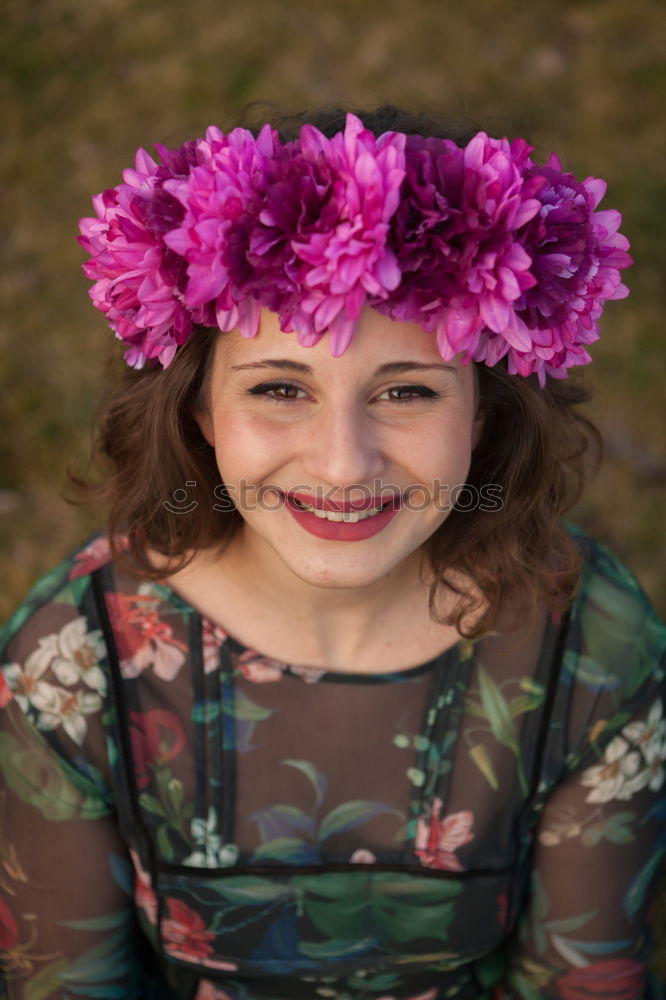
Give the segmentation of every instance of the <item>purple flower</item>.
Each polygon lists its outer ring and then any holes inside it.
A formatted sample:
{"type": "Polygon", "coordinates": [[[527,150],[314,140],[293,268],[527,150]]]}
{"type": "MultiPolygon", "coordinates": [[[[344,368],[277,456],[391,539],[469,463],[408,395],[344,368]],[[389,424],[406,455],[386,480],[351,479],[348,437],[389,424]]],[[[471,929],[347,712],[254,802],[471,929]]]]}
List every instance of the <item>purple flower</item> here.
{"type": "Polygon", "coordinates": [[[208,129],[205,141],[198,145],[199,164],[193,168],[187,179],[166,181],[164,188],[185,207],[181,225],[166,234],[165,241],[168,247],[187,261],[187,279],[184,295],[185,304],[193,309],[213,308],[217,324],[223,332],[237,327],[246,336],[256,335],[260,311],[257,303],[243,289],[252,274],[247,259],[249,235],[266,198],[267,184],[267,169],[277,144],[277,134],[267,124],[256,139],[245,129],[234,129],[227,137],[216,128],[208,129]]]}
{"type": "Polygon", "coordinates": [[[310,125],[303,126],[299,142],[290,144],[270,166],[266,202],[251,235],[249,257],[254,274],[247,287],[260,303],[279,313],[283,330],[296,330],[302,345],[313,345],[328,330],[334,356],[343,353],[350,341],[363,306],[369,296],[382,299],[400,283],[400,273],[393,253],[386,245],[389,221],[398,206],[400,188],[404,175],[404,135],[388,133],[376,140],[355,115],[347,115],[345,130],[329,139],[310,125]]]}
{"type": "Polygon", "coordinates": [[[629,291],[621,282],[619,271],[632,263],[626,238],[617,232],[621,219],[620,213],[613,210],[594,212],[606,191],[606,183],[591,177],[580,183],[569,173],[563,173],[558,158],[552,155],[545,166],[531,168],[529,175],[544,178],[538,196],[541,206],[539,212],[525,229],[522,238],[532,257],[532,271],[536,281],[517,304],[518,314],[529,329],[532,342],[530,349],[510,359],[510,369],[521,374],[537,371],[542,385],[546,374],[563,378],[571,365],[586,363],[591,359],[583,346],[598,339],[598,322],[605,300],[624,298],[629,291]]]}
{"type": "Polygon", "coordinates": [[[463,351],[465,360],[497,360],[513,346],[527,350],[531,346],[528,332],[512,306],[535,281],[530,271],[531,258],[518,241],[517,234],[538,211],[541,203],[534,197],[543,181],[523,177],[531,148],[522,140],[495,140],[480,132],[463,150],[448,140],[407,138],[407,172],[400,207],[393,222],[390,241],[402,273],[402,283],[386,303],[372,302],[378,309],[396,319],[412,320],[437,333],[440,352],[447,359],[463,351]]]}
{"type": "Polygon", "coordinates": [[[407,173],[399,208],[393,220],[390,241],[402,273],[402,283],[386,301],[371,304],[394,319],[415,321],[437,333],[440,351],[446,360],[462,352],[464,361],[482,361],[492,366],[507,354],[510,372],[526,375],[536,372],[542,385],[546,374],[564,378],[568,367],[590,361],[584,345],[598,338],[597,323],[605,299],[625,297],[627,290],[620,282],[619,270],[631,264],[626,239],[617,232],[621,216],[616,212],[593,212],[606,189],[603,182],[590,178],[579,184],[572,175],[563,173],[555,156],[542,168],[530,161],[531,148],[522,140],[494,140],[479,132],[463,151],[447,140],[407,138],[407,173]]]}
{"type": "Polygon", "coordinates": [[[348,115],[344,130],[329,138],[310,125],[303,126],[298,140],[283,145],[269,124],[256,137],[242,128],[226,134],[211,126],[203,139],[171,150],[158,145],[159,163],[139,149],[134,169],[125,171],[122,184],[95,197],[96,218],[81,219],[81,242],[91,255],[83,270],[94,282],[90,297],[128,348],[125,357],[136,368],[153,358],[167,366],[196,323],[255,336],[262,306],[278,314],[282,330],[296,331],[301,344],[311,346],[328,331],[333,355],[345,352],[365,303],[398,321],[414,321],[436,335],[441,356],[494,365],[506,355],[510,373],[564,378],[570,366],[589,362],[586,345],[598,338],[598,321],[605,301],[626,296],[619,272],[630,264],[627,240],[618,233],[619,212],[595,211],[606,190],[604,182],[590,177],[579,183],[552,155],[543,167],[534,163],[525,140],[492,139],[480,131],[463,149],[446,140],[389,132],[376,139],[355,115],[348,115]]]}
{"type": "Polygon", "coordinates": [[[79,243],[93,256],[84,264],[84,274],[96,282],[89,291],[95,306],[103,312],[118,337],[131,346],[124,356],[132,367],[141,368],[148,358],[157,358],[165,367],[192,330],[193,320],[180,295],[185,275],[184,265],[164,244],[163,235],[183,213],[182,206],[164,190],[165,181],[177,171],[184,174],[194,162],[194,142],[173,151],[158,147],[163,162],[159,166],[142,148],[136,153],[135,168],[124,171],[123,183],[96,196],[92,201],[98,217],[81,219],[79,243]]]}

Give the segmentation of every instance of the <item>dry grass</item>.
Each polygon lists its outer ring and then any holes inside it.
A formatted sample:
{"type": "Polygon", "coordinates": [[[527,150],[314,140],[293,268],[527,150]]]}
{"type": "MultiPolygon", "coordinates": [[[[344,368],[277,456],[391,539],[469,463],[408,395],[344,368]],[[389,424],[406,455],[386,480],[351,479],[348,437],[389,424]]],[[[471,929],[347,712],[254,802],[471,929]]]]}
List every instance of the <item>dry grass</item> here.
{"type": "Polygon", "coordinates": [[[103,360],[111,340],[101,318],[88,303],[75,234],[77,217],[90,213],[90,194],[117,182],[135,147],[161,141],[173,145],[202,132],[209,123],[232,126],[246,102],[270,99],[288,110],[330,101],[367,106],[385,100],[467,116],[498,131],[528,134],[541,156],[556,148],[567,166],[579,174],[601,174],[609,180],[608,205],[622,208],[637,263],[629,277],[632,298],[609,308],[604,337],[594,349],[597,398],[593,410],[606,435],[609,461],[577,512],[577,520],[615,548],[639,576],[659,609],[666,612],[666,537],[663,514],[666,462],[665,397],[666,363],[661,292],[666,190],[663,96],[666,91],[666,16],[662,0],[468,0],[463,4],[442,0],[339,0],[256,0],[234,5],[214,0],[94,0],[40,0],[38,4],[6,0],[0,48],[1,165],[6,218],[0,245],[0,327],[3,433],[0,443],[0,558],[5,585],[0,601],[0,618],[8,613],[33,581],[96,524],[96,515],[68,509],[59,497],[65,460],[87,454],[89,417],[103,385],[103,360]]]}

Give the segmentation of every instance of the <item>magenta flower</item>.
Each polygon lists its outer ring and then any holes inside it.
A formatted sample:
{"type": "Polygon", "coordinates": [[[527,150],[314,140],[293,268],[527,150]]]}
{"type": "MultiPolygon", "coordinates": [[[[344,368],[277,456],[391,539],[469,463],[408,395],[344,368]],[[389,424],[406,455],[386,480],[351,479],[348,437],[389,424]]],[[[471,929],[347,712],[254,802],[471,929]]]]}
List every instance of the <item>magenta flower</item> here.
{"type": "Polygon", "coordinates": [[[354,114],[347,117],[345,130],[329,139],[312,126],[303,126],[299,144],[291,144],[271,166],[267,200],[251,238],[251,260],[255,274],[248,287],[260,302],[279,313],[283,330],[297,330],[300,343],[312,346],[328,330],[333,355],[342,354],[349,344],[363,306],[370,295],[382,299],[400,283],[400,272],[393,253],[386,245],[389,221],[398,206],[400,188],[404,175],[404,135],[389,133],[377,140],[354,114]]]}
{"type": "Polygon", "coordinates": [[[168,247],[187,261],[187,281],[184,293],[185,304],[191,308],[212,310],[217,325],[223,332],[237,327],[246,336],[254,336],[258,330],[259,310],[257,302],[247,295],[243,285],[252,277],[246,254],[253,224],[263,205],[267,189],[267,167],[274,153],[278,135],[267,124],[256,139],[245,129],[235,129],[227,136],[211,127],[197,149],[201,163],[194,167],[187,179],[166,181],[165,188],[185,207],[181,225],[166,234],[165,241],[168,247]]]}
{"type": "Polygon", "coordinates": [[[535,195],[542,181],[524,179],[525,166],[529,161],[529,147],[522,141],[494,140],[480,132],[463,150],[448,140],[407,138],[407,175],[399,208],[392,227],[391,240],[402,274],[402,283],[386,304],[372,302],[379,310],[397,319],[412,320],[437,333],[440,351],[446,360],[463,351],[465,360],[485,360],[492,335],[497,334],[492,352],[494,362],[513,346],[528,349],[531,344],[528,333],[514,311],[513,304],[536,281],[530,271],[531,259],[517,240],[517,234],[541,207],[535,195]]]}
{"type": "Polygon", "coordinates": [[[604,182],[590,177],[579,183],[552,155],[543,167],[534,163],[525,140],[492,139],[481,131],[462,149],[449,141],[390,132],[376,139],[355,115],[347,115],[345,128],[329,139],[312,126],[303,126],[298,141],[283,144],[269,124],[256,137],[242,128],[226,134],[211,126],[203,139],[170,151],[158,145],[159,165],[141,149],[120,185],[95,197],[96,218],[81,219],[81,243],[92,255],[83,268],[94,283],[90,296],[128,348],[125,357],[135,368],[154,358],[166,366],[197,324],[256,335],[262,306],[278,314],[283,331],[296,331],[301,345],[312,346],[328,331],[332,353],[339,356],[347,349],[365,303],[398,321],[413,321],[436,335],[441,356],[494,365],[505,356],[511,374],[565,377],[569,367],[590,361],[586,346],[598,338],[598,322],[605,301],[627,295],[619,273],[631,263],[627,240],[618,233],[619,212],[595,211],[606,190],[604,182]]]}
{"type": "Polygon", "coordinates": [[[419,817],[415,839],[414,852],[419,858],[424,867],[453,871],[462,871],[463,867],[456,855],[455,851],[471,842],[474,838],[473,827],[474,817],[470,811],[462,811],[441,817],[442,800],[437,796],[433,800],[430,816],[419,817]]]}
{"type": "Polygon", "coordinates": [[[620,213],[613,210],[594,212],[606,191],[606,183],[591,177],[580,183],[569,173],[563,173],[558,158],[552,154],[544,167],[533,167],[529,174],[544,179],[538,195],[541,205],[538,215],[527,225],[522,238],[532,257],[532,271],[536,281],[517,304],[517,311],[530,332],[532,342],[529,349],[509,358],[512,373],[528,374],[536,370],[542,385],[546,374],[564,378],[567,368],[591,360],[584,346],[598,339],[598,322],[605,300],[625,298],[629,291],[621,282],[619,271],[632,263],[626,238],[617,232],[621,219],[620,213]]]}
{"type": "Polygon", "coordinates": [[[84,274],[95,281],[90,293],[94,305],[103,312],[118,337],[130,345],[124,357],[132,367],[142,367],[148,358],[158,358],[163,365],[168,364],[179,345],[186,340],[193,326],[193,317],[183,303],[180,293],[185,277],[184,264],[165,246],[163,236],[183,214],[182,206],[164,190],[165,180],[177,174],[185,175],[195,161],[195,144],[191,142],[172,152],[158,146],[162,161],[160,166],[142,149],[137,152],[134,169],[127,169],[123,175],[124,183],[97,196],[92,201],[98,217],[81,219],[79,243],[92,255],[84,266],[84,274]]]}

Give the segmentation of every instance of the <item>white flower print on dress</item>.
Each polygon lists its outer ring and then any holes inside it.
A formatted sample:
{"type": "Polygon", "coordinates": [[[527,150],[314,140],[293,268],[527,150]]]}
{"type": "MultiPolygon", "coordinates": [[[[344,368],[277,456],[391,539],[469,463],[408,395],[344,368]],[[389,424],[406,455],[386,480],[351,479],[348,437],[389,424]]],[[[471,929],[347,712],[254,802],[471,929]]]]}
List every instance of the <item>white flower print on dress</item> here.
{"type": "Polygon", "coordinates": [[[28,657],[23,670],[19,664],[13,663],[4,668],[4,675],[8,685],[17,703],[24,712],[28,712],[31,706],[40,709],[53,703],[55,698],[53,686],[42,680],[42,676],[48,668],[50,659],[42,655],[42,650],[38,649],[28,657]]]}
{"type": "Polygon", "coordinates": [[[623,728],[622,733],[641,753],[648,766],[644,774],[648,787],[653,791],[658,791],[663,784],[665,775],[664,764],[666,757],[666,720],[663,716],[663,704],[661,699],[657,699],[652,706],[645,722],[637,721],[632,722],[623,728]]]}
{"type": "Polygon", "coordinates": [[[78,744],[82,744],[86,734],[87,726],[84,716],[98,712],[102,706],[102,700],[97,694],[80,690],[72,691],[52,687],[50,702],[40,713],[37,719],[37,728],[44,730],[52,730],[61,725],[63,729],[72,740],[78,744]]]}
{"type": "Polygon", "coordinates": [[[603,762],[585,769],[581,777],[581,784],[593,790],[586,796],[586,802],[597,803],[605,803],[612,800],[628,800],[647,784],[648,778],[647,772],[641,772],[641,753],[631,749],[630,745],[623,737],[618,735],[612,739],[605,751],[603,762]]]}
{"type": "Polygon", "coordinates": [[[232,843],[224,844],[218,831],[217,810],[210,806],[207,818],[196,817],[191,820],[191,835],[198,849],[192,852],[182,863],[196,867],[207,867],[212,868],[229,866],[234,864],[238,857],[239,851],[237,846],[232,843]]]}
{"type": "Polygon", "coordinates": [[[373,852],[367,849],[359,848],[353,852],[350,858],[350,862],[355,863],[362,863],[369,864],[376,863],[377,859],[373,852]]]}
{"type": "Polygon", "coordinates": [[[89,687],[102,695],[106,692],[106,677],[98,662],[103,659],[106,651],[100,630],[87,631],[87,620],[82,616],[64,626],[57,635],[53,635],[42,641],[53,643],[51,668],[58,680],[66,686],[72,686],[81,680],[89,687]]]}
{"type": "Polygon", "coordinates": [[[100,695],[106,692],[106,678],[98,663],[106,652],[99,630],[88,631],[85,617],[81,616],[64,625],[59,632],[40,638],[38,646],[26,660],[23,670],[18,664],[11,664],[5,670],[5,677],[20,707],[27,712],[29,708],[37,711],[37,728],[44,730],[52,730],[62,725],[65,732],[79,745],[83,742],[87,728],[84,716],[100,710],[102,703],[100,695]],[[67,690],[45,680],[48,672],[69,688],[82,683],[92,691],[82,688],[67,690]]]}
{"type": "Polygon", "coordinates": [[[654,761],[656,755],[661,754],[666,736],[666,719],[664,719],[664,707],[660,698],[657,699],[649,712],[645,722],[630,722],[622,731],[622,735],[637,747],[648,762],[654,761]]]}

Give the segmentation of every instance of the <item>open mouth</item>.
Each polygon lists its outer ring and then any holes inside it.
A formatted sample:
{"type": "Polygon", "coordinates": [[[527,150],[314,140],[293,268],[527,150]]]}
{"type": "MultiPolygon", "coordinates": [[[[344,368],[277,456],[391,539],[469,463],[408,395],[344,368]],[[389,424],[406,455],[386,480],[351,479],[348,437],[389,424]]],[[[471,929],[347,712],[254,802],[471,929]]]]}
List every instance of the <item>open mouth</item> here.
{"type": "Polygon", "coordinates": [[[295,508],[311,514],[320,519],[334,522],[355,523],[375,516],[388,508],[395,506],[395,498],[391,497],[379,506],[355,511],[345,511],[325,510],[306,504],[295,497],[290,495],[288,499],[290,504],[295,508]]]}

